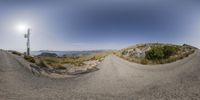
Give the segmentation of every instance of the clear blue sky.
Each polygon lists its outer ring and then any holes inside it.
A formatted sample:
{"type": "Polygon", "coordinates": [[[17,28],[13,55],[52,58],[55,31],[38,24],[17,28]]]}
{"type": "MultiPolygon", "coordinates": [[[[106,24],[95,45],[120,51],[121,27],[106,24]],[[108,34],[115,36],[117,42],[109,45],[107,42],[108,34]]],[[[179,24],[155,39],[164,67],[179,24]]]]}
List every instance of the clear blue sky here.
{"type": "Polygon", "coordinates": [[[26,42],[22,34],[17,31],[15,27],[20,23],[28,24],[31,28],[31,50],[80,50],[103,49],[118,49],[139,43],[158,42],[182,44],[185,43],[200,47],[200,2],[193,0],[188,1],[172,0],[123,0],[76,0],[72,1],[68,0],[0,0],[0,48],[7,49],[11,49],[23,51],[25,50],[26,42]]]}

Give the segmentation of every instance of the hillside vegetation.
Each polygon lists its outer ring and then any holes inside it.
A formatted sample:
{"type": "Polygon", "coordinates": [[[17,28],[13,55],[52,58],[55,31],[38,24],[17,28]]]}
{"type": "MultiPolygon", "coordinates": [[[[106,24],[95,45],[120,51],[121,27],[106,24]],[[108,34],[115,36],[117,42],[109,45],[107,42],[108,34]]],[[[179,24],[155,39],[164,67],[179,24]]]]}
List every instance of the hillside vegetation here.
{"type": "Polygon", "coordinates": [[[41,55],[34,57],[36,60],[38,65],[46,67],[49,67],[57,69],[58,68],[64,68],[66,64],[72,66],[79,67],[84,66],[87,64],[84,62],[91,61],[95,61],[99,62],[103,60],[109,53],[110,55],[110,52],[108,52],[104,51],[106,52],[101,52],[87,55],[73,56],[61,56],[63,57],[55,56],[46,56],[48,55],[42,56],[41,55]]]}
{"type": "Polygon", "coordinates": [[[180,59],[182,59],[189,56],[190,54],[194,53],[197,48],[185,44],[181,46],[181,45],[166,44],[156,43],[151,43],[149,44],[139,44],[135,46],[129,47],[125,49],[123,49],[116,53],[117,56],[121,56],[120,57],[129,61],[138,63],[143,64],[161,64],[168,63],[176,61],[180,59]]]}
{"type": "Polygon", "coordinates": [[[17,51],[12,50],[8,50],[8,52],[12,52],[10,53],[20,56],[23,54],[17,51]]]}

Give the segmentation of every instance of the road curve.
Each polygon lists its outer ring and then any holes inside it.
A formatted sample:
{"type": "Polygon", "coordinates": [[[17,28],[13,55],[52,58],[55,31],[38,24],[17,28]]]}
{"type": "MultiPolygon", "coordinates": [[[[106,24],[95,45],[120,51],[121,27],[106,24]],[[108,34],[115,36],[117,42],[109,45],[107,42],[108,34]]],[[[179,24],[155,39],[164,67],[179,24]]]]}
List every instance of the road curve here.
{"type": "Polygon", "coordinates": [[[31,72],[17,62],[15,58],[11,55],[4,51],[0,51],[0,100],[199,100],[200,98],[200,51],[198,51],[192,56],[176,62],[175,63],[160,65],[141,65],[129,62],[117,57],[113,55],[108,56],[99,66],[100,70],[95,72],[89,73],[75,78],[59,79],[50,79],[50,78],[34,76],[31,72]]]}

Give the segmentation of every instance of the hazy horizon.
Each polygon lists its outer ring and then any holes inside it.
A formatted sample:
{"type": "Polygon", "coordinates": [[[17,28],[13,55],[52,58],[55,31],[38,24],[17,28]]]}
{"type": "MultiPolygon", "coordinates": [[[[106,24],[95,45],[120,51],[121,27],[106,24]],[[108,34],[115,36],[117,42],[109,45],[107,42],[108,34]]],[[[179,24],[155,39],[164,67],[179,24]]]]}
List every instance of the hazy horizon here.
{"type": "Polygon", "coordinates": [[[26,51],[26,40],[22,34],[15,29],[20,24],[25,24],[31,27],[31,50],[35,51],[40,50],[69,51],[93,50],[120,49],[133,45],[143,43],[154,43],[158,42],[163,43],[184,44],[185,43],[200,48],[200,11],[199,13],[200,6],[200,2],[194,1],[164,1],[152,0],[148,1],[138,0],[130,1],[126,0],[100,1],[96,0],[76,1],[60,0],[56,1],[44,0],[18,0],[14,1],[10,0],[2,0],[0,3],[0,41],[0,48],[5,49],[22,51],[26,51]]]}

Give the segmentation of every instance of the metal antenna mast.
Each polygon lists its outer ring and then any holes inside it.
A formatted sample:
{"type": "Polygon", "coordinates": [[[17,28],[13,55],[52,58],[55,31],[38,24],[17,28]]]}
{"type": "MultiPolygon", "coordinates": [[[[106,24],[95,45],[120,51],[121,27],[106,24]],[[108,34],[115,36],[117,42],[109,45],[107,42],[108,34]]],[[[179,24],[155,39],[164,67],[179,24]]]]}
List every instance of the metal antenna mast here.
{"type": "Polygon", "coordinates": [[[25,38],[27,38],[27,53],[26,53],[29,57],[30,53],[30,28],[28,28],[27,33],[26,35],[25,33],[25,38]]]}

